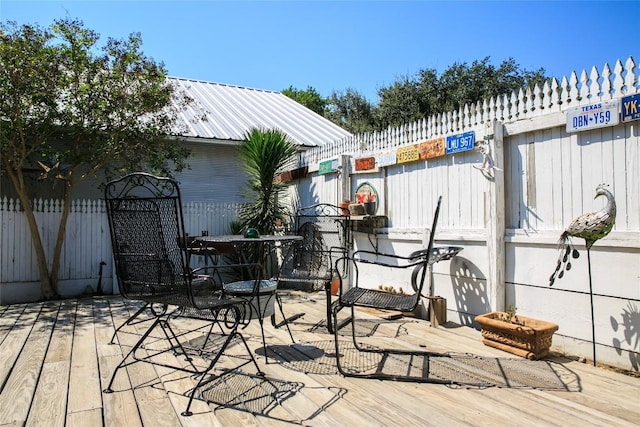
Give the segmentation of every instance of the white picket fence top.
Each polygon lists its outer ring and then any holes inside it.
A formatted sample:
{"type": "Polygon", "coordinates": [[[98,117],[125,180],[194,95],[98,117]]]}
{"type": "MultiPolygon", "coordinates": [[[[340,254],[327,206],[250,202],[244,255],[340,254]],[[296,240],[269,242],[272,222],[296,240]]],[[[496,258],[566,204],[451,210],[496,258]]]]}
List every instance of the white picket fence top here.
{"type": "Polygon", "coordinates": [[[563,77],[560,83],[554,78],[540,87],[536,85],[532,88],[520,89],[510,94],[501,95],[472,104],[467,104],[458,110],[434,115],[415,122],[377,132],[354,135],[324,146],[316,147],[305,152],[301,156],[303,164],[311,164],[346,153],[375,152],[467,130],[485,123],[497,120],[507,123],[565,111],[570,108],[599,101],[605,101],[640,92],[640,73],[632,57],[628,57],[624,65],[618,59],[612,73],[608,64],[604,65],[601,72],[594,66],[588,74],[584,69],[579,76],[574,70],[569,77],[563,77]]]}

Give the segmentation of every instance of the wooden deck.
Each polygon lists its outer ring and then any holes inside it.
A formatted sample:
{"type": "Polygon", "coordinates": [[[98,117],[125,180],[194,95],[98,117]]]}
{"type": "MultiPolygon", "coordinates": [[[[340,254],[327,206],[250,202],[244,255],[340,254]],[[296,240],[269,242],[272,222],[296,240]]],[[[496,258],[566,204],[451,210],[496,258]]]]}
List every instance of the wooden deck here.
{"type": "MultiPolygon", "coordinates": [[[[469,387],[344,378],[337,373],[332,337],[323,326],[324,298],[322,294],[297,294],[284,297],[288,313],[307,313],[291,325],[297,343],[292,345],[285,328],[275,329],[266,323],[267,343],[273,357],[265,364],[258,322],[254,320],[243,332],[267,378],[254,377],[255,369],[248,365],[215,380],[202,390],[192,406],[194,414],[189,417],[181,416],[188,399],[184,396],[195,384],[194,378],[184,372],[145,363],[135,363],[119,371],[111,395],[102,392],[122,355],[145,329],[145,323],[127,327],[118,334],[119,344],[108,344],[115,327],[123,321],[138,307],[117,297],[99,297],[0,307],[0,425],[55,426],[275,426],[293,424],[325,426],[348,425],[420,426],[435,425],[602,425],[611,426],[638,425],[640,421],[640,379],[596,367],[563,357],[555,357],[540,361],[529,361],[482,345],[479,331],[450,324],[432,329],[426,321],[406,318],[389,321],[365,312],[355,331],[368,343],[381,346],[389,342],[415,348],[452,352],[452,358],[437,364],[435,374],[467,382],[469,387]]],[[[213,371],[219,373],[246,360],[240,345],[233,345],[213,371]]],[[[185,359],[166,352],[162,357],[170,364],[185,364],[185,359]]],[[[351,348],[345,340],[345,354],[351,363],[359,364],[363,360],[349,358],[351,348]]]]}

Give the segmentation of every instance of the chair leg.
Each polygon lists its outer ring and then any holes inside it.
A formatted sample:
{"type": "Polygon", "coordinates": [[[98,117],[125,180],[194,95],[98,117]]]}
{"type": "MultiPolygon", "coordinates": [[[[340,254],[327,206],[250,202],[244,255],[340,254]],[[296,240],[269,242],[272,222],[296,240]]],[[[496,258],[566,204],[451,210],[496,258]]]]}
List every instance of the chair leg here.
{"type": "Polygon", "coordinates": [[[352,317],[348,317],[339,322],[336,320],[334,320],[332,312],[334,308],[338,306],[338,301],[332,303],[331,286],[331,282],[325,282],[326,300],[326,315],[327,329],[330,334],[338,331],[351,322],[352,317]]]}
{"type": "MultiPolygon", "coordinates": [[[[333,330],[335,349],[336,363],[339,373],[346,377],[351,375],[345,371],[342,366],[340,360],[340,354],[338,332],[339,328],[335,327],[334,326],[333,330]]],[[[337,320],[338,312],[344,308],[337,303],[334,305],[332,305],[332,311],[333,325],[337,325],[337,320]]],[[[349,320],[353,320],[353,317],[350,317],[349,320]]]]}
{"type": "MultiPolygon", "coordinates": [[[[260,368],[248,345],[243,335],[236,330],[240,323],[237,323],[227,336],[224,343],[210,363],[206,370],[203,372],[196,385],[192,390],[190,394],[188,403],[185,410],[181,415],[186,416],[192,415],[190,408],[195,395],[196,390],[211,381],[212,379],[205,380],[206,376],[213,368],[233,339],[233,338],[238,337],[240,338],[250,358],[250,362],[249,361],[241,365],[241,366],[251,362],[256,367],[257,375],[262,377],[266,375],[260,368]]],[[[240,320],[240,312],[238,308],[234,307],[236,319],[240,320]]],[[[264,333],[263,335],[263,341],[264,339],[264,333]]]]}
{"type": "Polygon", "coordinates": [[[288,332],[293,343],[295,343],[295,340],[293,336],[289,326],[289,322],[292,322],[297,319],[303,317],[306,313],[299,313],[291,316],[287,318],[284,313],[283,306],[282,302],[276,291],[275,297],[277,305],[280,312],[283,318],[283,319],[280,323],[276,323],[275,310],[273,315],[271,315],[271,323],[274,328],[278,328],[284,325],[286,326],[288,332]]]}
{"type": "Polygon", "coordinates": [[[240,324],[240,311],[238,307],[233,306],[235,323],[231,328],[225,339],[224,343],[204,371],[200,370],[192,363],[190,363],[192,369],[178,367],[152,361],[148,359],[136,357],[135,353],[142,347],[142,345],[156,327],[160,326],[166,338],[170,344],[170,349],[179,350],[178,353],[188,355],[185,349],[180,342],[179,337],[173,330],[168,321],[172,314],[164,314],[157,316],[152,324],[122,359],[114,371],[107,386],[103,391],[105,393],[113,393],[112,386],[119,369],[138,361],[145,361],[160,366],[192,373],[201,376],[190,394],[189,399],[186,409],[181,415],[186,416],[192,415],[190,409],[196,390],[212,380],[206,380],[207,375],[213,368],[230,344],[234,338],[239,337],[242,342],[250,360],[243,363],[235,369],[250,363],[254,365],[258,376],[265,376],[265,374],[260,368],[244,336],[237,331],[240,324]],[[132,362],[127,362],[131,356],[135,360],[132,362]]]}
{"type": "Polygon", "coordinates": [[[109,343],[110,344],[115,344],[114,340],[115,340],[117,334],[123,327],[127,325],[131,325],[136,318],[140,315],[148,308],[149,304],[150,303],[146,303],[141,307],[130,317],[126,321],[116,328],[109,343]]]}
{"type": "Polygon", "coordinates": [[[328,332],[333,335],[334,332],[333,326],[332,307],[332,303],[331,282],[329,281],[325,282],[326,304],[326,321],[328,332]]]}
{"type": "Polygon", "coordinates": [[[197,383],[190,393],[189,400],[185,409],[181,414],[183,416],[191,416],[192,414],[190,408],[196,393],[197,389],[211,381],[211,379],[205,380],[208,374],[214,367],[234,337],[240,337],[257,371],[257,375],[264,376],[264,374],[257,365],[257,362],[252,354],[244,337],[239,332],[232,332],[227,337],[223,345],[212,360],[207,368],[200,377],[197,383]]]}
{"type": "Polygon", "coordinates": [[[121,361],[115,369],[111,377],[107,387],[103,391],[106,393],[112,393],[112,386],[116,375],[119,369],[127,365],[126,360],[134,354],[144,341],[150,334],[155,327],[159,325],[162,320],[160,317],[156,317],[153,323],[122,359],[121,361]]]}
{"type": "MultiPolygon", "coordinates": [[[[341,363],[341,354],[339,346],[338,332],[339,328],[334,328],[334,338],[336,357],[336,363],[339,373],[346,377],[351,377],[409,382],[445,384],[459,384],[452,380],[433,378],[429,376],[430,357],[451,357],[446,353],[442,353],[426,351],[417,351],[397,349],[380,349],[366,348],[362,346],[357,342],[355,334],[355,312],[354,307],[350,307],[351,311],[351,316],[348,321],[352,323],[352,338],[355,349],[360,352],[381,354],[381,360],[378,368],[375,372],[367,374],[361,374],[344,368],[341,363]],[[384,374],[381,370],[387,360],[393,355],[398,356],[409,356],[422,357],[424,365],[420,376],[400,375],[384,374]]],[[[337,303],[332,311],[334,325],[336,325],[338,312],[344,308],[337,303]]]]}

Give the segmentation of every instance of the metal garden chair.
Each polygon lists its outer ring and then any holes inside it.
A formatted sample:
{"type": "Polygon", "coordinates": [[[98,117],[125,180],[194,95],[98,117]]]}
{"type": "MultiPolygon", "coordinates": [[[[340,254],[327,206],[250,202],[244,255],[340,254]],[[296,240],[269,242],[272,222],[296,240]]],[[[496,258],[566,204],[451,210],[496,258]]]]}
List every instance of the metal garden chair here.
{"type": "Polygon", "coordinates": [[[203,275],[189,268],[186,260],[188,253],[185,243],[185,236],[179,187],[174,180],[143,173],[134,173],[108,183],[105,189],[105,196],[112,244],[119,289],[123,298],[143,302],[151,315],[151,324],[114,370],[105,392],[110,393],[116,375],[120,369],[139,361],[147,362],[192,373],[199,376],[197,384],[190,392],[188,403],[183,415],[191,415],[190,408],[197,390],[212,379],[210,374],[218,360],[232,341],[240,339],[249,355],[249,359],[243,365],[253,363],[259,375],[263,375],[244,338],[237,330],[242,316],[242,300],[225,297],[221,285],[213,276],[203,275]],[[206,326],[178,332],[172,324],[178,317],[203,321],[206,326]],[[189,366],[172,366],[165,363],[156,356],[167,352],[185,356],[189,366]],[[200,369],[191,361],[192,354],[211,359],[206,367],[200,369]],[[151,337],[152,332],[159,328],[168,345],[158,349],[156,336],[151,337]],[[213,327],[217,324],[221,327],[220,344],[209,350],[214,340],[213,327]],[[205,342],[198,341],[198,345],[187,345],[195,334],[205,342]],[[155,342],[153,346],[146,346],[147,340],[155,342]]]}
{"type": "MultiPolygon", "coordinates": [[[[336,268],[335,261],[339,258],[346,256],[350,245],[349,220],[349,215],[344,215],[341,208],[332,204],[321,203],[299,208],[296,212],[292,228],[295,234],[302,236],[303,240],[296,243],[294,250],[290,252],[290,257],[284,261],[279,281],[282,288],[289,288],[309,290],[325,290],[327,294],[327,328],[332,332],[331,315],[331,281],[339,275],[345,278],[346,268],[336,268]]],[[[279,326],[304,314],[297,314],[276,325],[273,317],[274,326],[279,326]]]]}
{"type": "Polygon", "coordinates": [[[332,311],[334,326],[337,368],[343,376],[423,382],[451,383],[451,380],[443,380],[425,375],[414,376],[403,374],[385,372],[384,364],[394,357],[410,359],[409,367],[413,358],[421,360],[421,371],[429,373],[429,357],[447,357],[449,355],[431,352],[394,349],[383,349],[360,343],[356,338],[356,307],[362,307],[403,312],[412,312],[418,306],[429,266],[441,201],[439,197],[433,219],[428,247],[408,256],[404,256],[361,250],[355,252],[351,255],[340,258],[335,262],[341,267],[348,262],[351,287],[344,291],[340,285],[339,297],[333,304],[332,311]],[[366,353],[379,355],[379,362],[371,369],[361,372],[352,367],[345,368],[341,360],[346,357],[344,349],[339,348],[337,317],[339,312],[346,307],[352,312],[346,322],[351,323],[353,345],[361,357],[349,357],[351,359],[372,361],[372,357],[365,357],[366,353]],[[387,269],[387,277],[410,276],[414,293],[394,293],[379,289],[364,287],[360,281],[363,267],[387,269]]]}

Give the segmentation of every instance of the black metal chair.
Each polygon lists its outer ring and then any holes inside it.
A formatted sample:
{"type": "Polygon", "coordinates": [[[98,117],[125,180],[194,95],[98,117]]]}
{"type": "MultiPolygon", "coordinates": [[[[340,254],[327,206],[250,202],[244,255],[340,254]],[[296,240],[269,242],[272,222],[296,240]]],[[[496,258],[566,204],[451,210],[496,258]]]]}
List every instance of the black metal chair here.
{"type": "Polygon", "coordinates": [[[199,376],[197,384],[190,392],[188,403],[183,415],[191,415],[190,408],[197,390],[212,379],[211,373],[215,365],[232,341],[240,339],[250,357],[242,366],[252,362],[259,375],[263,375],[244,338],[237,330],[242,318],[242,301],[224,296],[221,283],[214,276],[204,275],[200,271],[191,269],[187,263],[188,250],[185,246],[184,222],[179,188],[174,180],[143,173],[134,173],[106,184],[105,194],[114,258],[120,293],[124,299],[140,301],[146,303],[141,310],[147,309],[153,321],[115,369],[104,392],[111,392],[115,377],[120,369],[136,362],[141,361],[192,373],[199,376]],[[171,324],[177,317],[204,321],[205,325],[178,333],[171,324]],[[156,356],[168,352],[187,356],[188,366],[172,366],[164,363],[156,356]],[[155,328],[160,328],[169,345],[156,350],[145,346],[147,340],[158,342],[156,337],[150,338],[155,328]],[[222,329],[220,345],[211,350],[206,345],[212,341],[213,327],[217,324],[222,329]],[[183,341],[199,331],[204,331],[204,344],[190,346],[183,341]],[[198,368],[191,360],[193,354],[211,359],[206,368],[198,368]]]}
{"type": "MultiPolygon", "coordinates": [[[[217,250],[216,248],[204,247],[201,243],[193,241],[193,237],[180,237],[178,243],[181,248],[185,248],[186,252],[186,262],[187,266],[191,265],[192,256],[201,256],[205,258],[205,266],[208,266],[211,261],[211,265],[216,265],[221,254],[217,250]]],[[[149,303],[146,302],[139,307],[137,311],[115,329],[109,344],[114,344],[119,331],[126,326],[134,326],[140,323],[152,320],[155,317],[153,313],[150,309],[149,303]],[[149,315],[141,317],[145,313],[149,315]]],[[[214,274],[217,274],[219,279],[219,272],[215,271],[214,274]]]]}
{"type": "MultiPolygon", "coordinates": [[[[284,260],[279,282],[282,288],[288,288],[310,290],[325,290],[327,294],[327,328],[332,332],[331,315],[331,283],[338,275],[346,279],[346,268],[336,269],[335,261],[339,258],[346,256],[350,247],[349,214],[344,215],[341,208],[331,204],[321,203],[298,209],[292,223],[295,234],[302,236],[304,240],[297,242],[289,258],[284,260]]],[[[297,314],[276,325],[274,317],[272,320],[275,326],[279,326],[304,314],[297,314]]]]}
{"type": "Polygon", "coordinates": [[[340,258],[335,262],[342,268],[343,263],[348,263],[351,287],[347,290],[343,290],[341,285],[338,299],[333,303],[332,312],[333,317],[337,367],[341,374],[345,376],[420,382],[451,383],[451,381],[424,375],[416,376],[385,373],[384,368],[385,363],[394,357],[422,358],[422,372],[429,372],[428,364],[430,357],[448,357],[448,355],[434,352],[393,349],[383,349],[360,343],[356,338],[356,308],[361,307],[402,312],[413,312],[419,304],[431,256],[441,200],[441,196],[437,203],[433,219],[428,247],[407,256],[388,254],[362,250],[355,252],[351,255],[340,258]],[[340,360],[346,357],[343,350],[339,349],[338,329],[338,313],[345,308],[349,308],[351,312],[347,324],[351,323],[353,345],[358,353],[377,353],[380,358],[372,368],[363,373],[351,367],[345,368],[340,360]],[[359,281],[362,267],[389,269],[392,274],[386,274],[391,277],[410,276],[414,293],[394,293],[383,289],[363,287],[359,281]]]}

